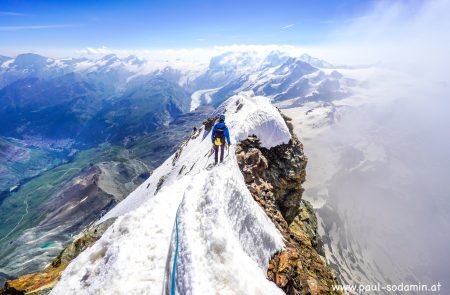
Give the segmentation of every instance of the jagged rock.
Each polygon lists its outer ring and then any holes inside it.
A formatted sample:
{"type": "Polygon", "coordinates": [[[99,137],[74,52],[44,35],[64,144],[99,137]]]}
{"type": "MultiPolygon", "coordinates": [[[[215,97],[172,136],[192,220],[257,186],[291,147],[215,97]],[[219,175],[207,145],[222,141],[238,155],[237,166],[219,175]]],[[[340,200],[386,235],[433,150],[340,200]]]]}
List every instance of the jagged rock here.
{"type": "Polygon", "coordinates": [[[158,181],[154,195],[156,195],[161,188],[163,184],[165,179],[164,176],[163,177],[162,175],[158,181]]]}
{"type": "Polygon", "coordinates": [[[243,104],[239,104],[236,109],[235,113],[239,112],[242,108],[243,106],[243,104]]]}
{"type": "Polygon", "coordinates": [[[237,159],[247,184],[254,182],[258,185],[261,183],[270,183],[273,187],[272,192],[274,196],[274,200],[287,222],[291,223],[298,214],[303,189],[301,185],[305,180],[306,175],[305,171],[307,160],[303,152],[303,147],[297,138],[293,136],[291,142],[274,147],[269,150],[260,146],[260,143],[256,136],[250,136],[239,144],[236,151],[237,159]]]}
{"type": "Polygon", "coordinates": [[[183,165],[182,166],[179,171],[178,175],[181,175],[184,170],[186,167],[187,166],[183,165]]]}
{"type": "Polygon", "coordinates": [[[302,199],[300,208],[300,212],[294,220],[289,227],[291,233],[294,239],[302,240],[301,237],[305,236],[307,241],[320,255],[325,256],[325,252],[323,247],[323,243],[318,232],[318,227],[317,218],[315,214],[312,205],[308,202],[302,199]]]}
{"type": "Polygon", "coordinates": [[[275,256],[271,261],[268,268],[268,278],[273,281],[288,294],[302,294],[300,291],[305,288],[302,288],[301,284],[299,285],[297,280],[290,279],[297,277],[301,275],[303,271],[302,265],[299,261],[300,254],[298,250],[294,247],[288,247],[278,255],[275,256]]]}
{"type": "Polygon", "coordinates": [[[214,125],[214,124],[216,120],[216,118],[215,118],[209,117],[211,118],[207,118],[203,123],[204,127],[205,127],[205,131],[210,131],[214,125]]]}
{"type": "Polygon", "coordinates": [[[172,161],[172,166],[176,166],[175,165],[183,150],[183,148],[181,145],[176,151],[172,161]]]}
{"type": "Polygon", "coordinates": [[[292,118],[291,118],[287,116],[281,112],[280,113],[282,116],[291,134],[295,133],[293,131],[293,129],[292,118]]]}
{"type": "Polygon", "coordinates": [[[290,143],[277,146],[269,150],[260,146],[260,142],[256,136],[250,136],[236,147],[236,157],[248,188],[256,202],[263,208],[285,239],[286,249],[275,254],[268,265],[267,276],[289,295],[308,294],[342,294],[331,290],[332,286],[337,284],[336,277],[333,271],[326,263],[322,244],[317,227],[317,219],[311,205],[307,202],[301,199],[303,191],[302,184],[305,180],[307,159],[304,154],[302,144],[294,134],[290,122],[290,118],[284,117],[292,136],[290,143]]]}
{"type": "Polygon", "coordinates": [[[42,271],[37,273],[28,274],[6,282],[4,288],[0,290],[0,295],[20,295],[24,294],[29,295],[41,295],[48,294],[60,278],[61,274],[71,261],[79,255],[83,251],[95,243],[116,219],[109,219],[103,223],[89,227],[74,239],[68,246],[63,249],[59,255],[55,258],[51,264],[42,271]]]}

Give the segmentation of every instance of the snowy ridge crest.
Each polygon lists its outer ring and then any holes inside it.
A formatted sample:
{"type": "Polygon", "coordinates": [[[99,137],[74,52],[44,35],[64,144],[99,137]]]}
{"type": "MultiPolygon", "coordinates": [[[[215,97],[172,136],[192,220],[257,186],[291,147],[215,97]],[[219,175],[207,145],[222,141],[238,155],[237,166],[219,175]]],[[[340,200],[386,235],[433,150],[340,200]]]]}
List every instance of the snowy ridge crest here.
{"type": "Polygon", "coordinates": [[[247,92],[243,92],[231,98],[218,108],[215,114],[224,113],[229,114],[234,111],[235,115],[231,114],[231,119],[227,121],[227,125],[233,127],[234,135],[234,143],[245,139],[250,135],[256,135],[261,141],[261,147],[270,148],[284,143],[288,143],[292,136],[281,115],[271,103],[269,98],[260,96],[255,96],[251,90],[247,92]]]}
{"type": "MultiPolygon", "coordinates": [[[[255,202],[247,188],[235,157],[235,146],[231,146],[223,164],[207,169],[213,160],[209,153],[211,146],[210,131],[202,127],[180,146],[179,150],[155,170],[151,177],[106,215],[100,222],[113,217],[118,217],[116,221],[94,245],[79,255],[67,268],[51,294],[166,294],[170,291],[173,260],[175,249],[175,220],[178,207],[178,232],[179,238],[175,285],[179,294],[283,294],[282,290],[266,278],[267,265],[271,256],[284,247],[282,236],[260,206],[255,202]]],[[[259,137],[263,146],[269,148],[290,141],[290,133],[278,110],[265,97],[257,97],[249,93],[242,93],[232,97],[222,104],[214,114],[225,113],[227,126],[230,130],[231,140],[235,143],[253,134],[259,137]]]]}

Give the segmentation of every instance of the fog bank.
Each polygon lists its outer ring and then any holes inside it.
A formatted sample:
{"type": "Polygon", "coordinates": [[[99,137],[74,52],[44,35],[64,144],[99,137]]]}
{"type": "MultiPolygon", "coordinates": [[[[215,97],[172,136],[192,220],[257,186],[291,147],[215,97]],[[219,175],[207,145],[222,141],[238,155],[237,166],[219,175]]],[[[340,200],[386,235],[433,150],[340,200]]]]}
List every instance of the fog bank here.
{"type": "Polygon", "coordinates": [[[365,103],[359,106],[340,106],[338,120],[332,127],[316,137],[305,140],[305,149],[310,159],[309,164],[306,197],[316,201],[323,198],[327,204],[319,209],[325,231],[331,238],[336,262],[342,259],[348,260],[346,279],[358,283],[379,281],[397,283],[404,281],[433,283],[439,281],[449,288],[450,258],[448,251],[450,247],[450,182],[450,80],[449,76],[450,62],[450,36],[449,1],[403,1],[399,2],[378,2],[366,16],[357,20],[345,27],[338,28],[330,38],[330,43],[317,52],[334,61],[339,59],[356,63],[377,61],[382,74],[373,75],[368,78],[370,86],[364,94],[365,103]],[[367,264],[357,259],[364,259],[367,264]]]}

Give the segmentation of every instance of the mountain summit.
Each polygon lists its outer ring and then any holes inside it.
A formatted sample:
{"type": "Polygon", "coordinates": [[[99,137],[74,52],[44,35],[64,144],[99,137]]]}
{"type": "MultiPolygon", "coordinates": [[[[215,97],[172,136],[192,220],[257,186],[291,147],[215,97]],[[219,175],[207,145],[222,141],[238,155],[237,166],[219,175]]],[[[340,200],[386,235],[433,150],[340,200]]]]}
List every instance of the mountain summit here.
{"type": "MultiPolygon", "coordinates": [[[[272,255],[284,247],[283,238],[252,197],[246,186],[234,154],[235,146],[230,147],[230,154],[222,165],[209,169],[205,169],[212,161],[212,157],[208,157],[211,146],[209,132],[206,128],[202,128],[182,145],[178,152],[157,169],[149,179],[104,217],[101,221],[114,217],[120,217],[95,245],[84,252],[70,264],[52,294],[64,294],[79,291],[81,286],[86,293],[114,293],[145,292],[149,294],[159,294],[164,289],[169,289],[174,278],[180,294],[203,294],[220,292],[247,293],[250,289],[256,294],[283,294],[276,286],[265,278],[264,272],[272,255]],[[122,283],[125,276],[137,283],[130,285],[122,283]],[[171,276],[173,266],[176,276],[171,276]],[[176,254],[179,258],[174,262],[176,254]]],[[[249,135],[256,134],[267,149],[290,141],[290,133],[280,114],[262,97],[236,96],[220,107],[217,114],[225,111],[233,142],[244,140],[249,135]]]]}
{"type": "MultiPolygon", "coordinates": [[[[251,92],[245,92],[227,99],[184,143],[140,186],[92,227],[108,228],[98,240],[100,231],[85,231],[45,270],[46,276],[56,278],[67,265],[51,294],[162,294],[315,294],[331,290],[335,277],[324,261],[317,229],[317,221],[310,205],[301,200],[301,184],[305,179],[306,158],[301,144],[292,132],[291,123],[264,97],[256,96],[251,92]],[[232,144],[223,163],[214,167],[211,152],[210,130],[216,118],[223,112],[226,116],[232,144]],[[75,260],[66,259],[76,256],[75,260]]],[[[29,287],[33,277],[6,283],[9,290],[19,290],[21,283],[29,287]]],[[[53,286],[55,282],[39,287],[45,289],[53,286]]]]}

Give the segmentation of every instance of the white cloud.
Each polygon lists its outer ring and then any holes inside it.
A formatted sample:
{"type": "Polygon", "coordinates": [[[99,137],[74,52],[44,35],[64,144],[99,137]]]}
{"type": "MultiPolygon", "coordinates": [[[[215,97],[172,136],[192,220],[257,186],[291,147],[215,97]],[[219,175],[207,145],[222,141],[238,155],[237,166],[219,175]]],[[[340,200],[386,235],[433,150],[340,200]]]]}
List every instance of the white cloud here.
{"type": "Polygon", "coordinates": [[[306,52],[311,52],[310,48],[304,47],[285,45],[278,45],[274,44],[270,45],[254,45],[232,44],[234,45],[206,47],[184,48],[171,48],[149,49],[138,49],[116,48],[112,48],[104,46],[98,47],[90,47],[80,50],[64,51],[64,55],[70,56],[74,54],[84,56],[103,55],[113,53],[123,57],[124,56],[135,55],[150,61],[169,60],[181,60],[204,63],[209,61],[211,57],[227,52],[250,52],[259,55],[265,55],[274,50],[277,50],[290,53],[290,54],[298,56],[306,52]]]}
{"type": "Polygon", "coordinates": [[[101,46],[103,47],[93,48],[95,47],[89,47],[85,49],[78,51],[83,55],[103,55],[113,53],[113,51],[112,51],[105,46],[101,46]]]}
{"type": "Polygon", "coordinates": [[[291,28],[295,26],[295,24],[289,24],[280,28],[283,29],[283,30],[291,28]]]}
{"type": "Polygon", "coordinates": [[[17,12],[7,11],[0,11],[0,16],[24,16],[27,14],[17,12]]]}
{"type": "Polygon", "coordinates": [[[11,31],[30,30],[51,29],[64,28],[76,27],[81,26],[78,24],[56,24],[52,25],[35,25],[15,26],[0,26],[0,31],[11,31]]]}
{"type": "MultiPolygon", "coordinates": [[[[448,50],[450,26],[447,10],[450,5],[448,0],[422,1],[420,6],[413,10],[409,1],[377,1],[371,12],[362,17],[356,18],[349,23],[335,28],[327,37],[322,46],[316,48],[322,57],[332,62],[343,63],[373,63],[379,61],[392,64],[420,63],[421,61],[415,58],[416,54],[420,56],[427,55],[428,61],[447,55],[448,50]]],[[[447,58],[437,63],[449,61],[447,58]]]]}
{"type": "MultiPolygon", "coordinates": [[[[448,176],[450,172],[450,140],[447,134],[450,127],[450,83],[448,78],[450,43],[450,0],[421,1],[419,6],[411,8],[415,1],[379,1],[366,16],[336,28],[322,48],[317,49],[321,57],[333,62],[371,63],[378,60],[385,71],[376,77],[371,77],[367,94],[371,99],[370,104],[344,111],[338,124],[313,145],[307,147],[311,151],[328,146],[329,154],[342,160],[340,172],[332,180],[314,179],[315,183],[328,184],[329,200],[336,215],[346,222],[342,226],[343,238],[354,249],[364,249],[364,257],[379,266],[383,276],[391,279],[401,277],[408,279],[414,278],[421,282],[439,281],[448,284],[449,265],[442,261],[449,261],[450,239],[447,234],[450,230],[450,201],[448,197],[448,176]],[[382,148],[386,155],[385,163],[373,162],[373,171],[349,174],[349,165],[358,160],[358,145],[362,142],[382,148]]],[[[326,165],[326,157],[323,153],[310,160],[310,165],[326,165]]]]}

